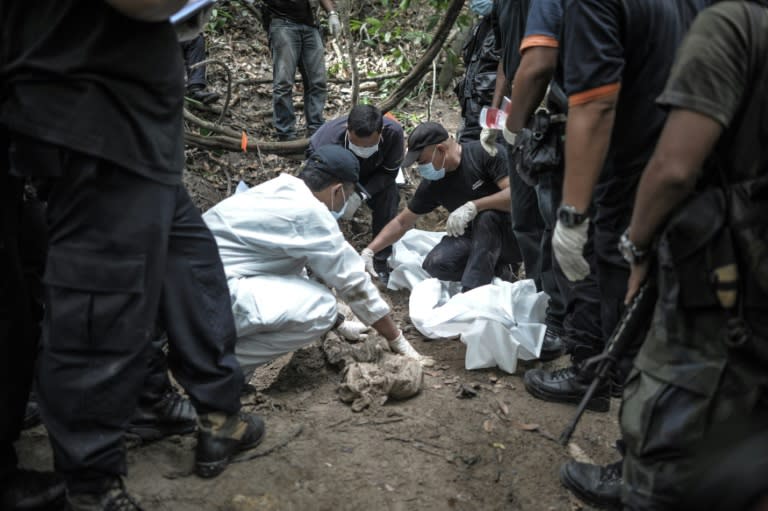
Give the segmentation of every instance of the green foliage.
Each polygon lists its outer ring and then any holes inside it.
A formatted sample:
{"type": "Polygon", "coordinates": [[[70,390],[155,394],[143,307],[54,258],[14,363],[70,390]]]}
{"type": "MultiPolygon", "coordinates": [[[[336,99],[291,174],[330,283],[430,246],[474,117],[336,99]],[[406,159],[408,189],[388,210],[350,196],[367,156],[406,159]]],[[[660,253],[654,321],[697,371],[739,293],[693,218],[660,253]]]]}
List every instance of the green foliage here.
{"type": "Polygon", "coordinates": [[[229,21],[233,19],[234,17],[230,10],[229,6],[223,6],[219,4],[217,7],[212,9],[211,13],[211,17],[208,22],[207,31],[217,33],[221,33],[229,21]]]}

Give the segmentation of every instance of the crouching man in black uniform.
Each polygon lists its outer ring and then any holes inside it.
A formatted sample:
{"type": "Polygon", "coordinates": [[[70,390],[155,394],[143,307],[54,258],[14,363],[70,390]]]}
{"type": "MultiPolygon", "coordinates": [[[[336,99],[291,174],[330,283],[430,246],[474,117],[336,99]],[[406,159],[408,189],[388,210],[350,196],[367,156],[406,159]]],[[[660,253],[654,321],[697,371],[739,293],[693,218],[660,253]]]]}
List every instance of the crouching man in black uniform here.
{"type": "MultiPolygon", "coordinates": [[[[38,360],[37,389],[43,417],[52,444],[55,468],[66,480],[68,505],[74,510],[109,509],[140,509],[122,486],[127,464],[122,439],[147,376],[148,345],[158,311],[167,305],[188,306],[184,299],[200,299],[196,306],[206,310],[190,335],[171,338],[170,364],[178,381],[185,387],[200,416],[195,472],[206,478],[220,473],[237,450],[256,445],[263,436],[263,422],[256,416],[239,416],[242,373],[234,356],[235,333],[224,274],[214,241],[180,181],[184,162],[182,122],[183,65],[174,28],[165,20],[185,3],[180,0],[78,2],[74,0],[35,2],[8,0],[0,4],[0,78],[0,124],[8,133],[6,175],[44,177],[50,186],[46,220],[49,237],[44,282],[46,286],[42,346],[38,360]]],[[[163,317],[179,317],[165,308],[163,317]]],[[[19,193],[9,198],[19,202],[19,193]]]]}
{"type": "Polygon", "coordinates": [[[490,283],[494,276],[501,273],[505,265],[520,263],[520,256],[510,225],[510,193],[505,158],[501,156],[491,157],[483,149],[479,142],[460,144],[450,137],[444,127],[437,123],[427,122],[417,127],[408,138],[408,151],[404,160],[404,167],[418,162],[418,171],[423,179],[407,207],[397,215],[361,253],[368,270],[373,272],[373,260],[376,253],[392,245],[414,226],[420,215],[427,214],[441,205],[451,212],[446,224],[447,235],[424,259],[423,268],[432,276],[441,280],[461,282],[463,292],[490,283]]]}

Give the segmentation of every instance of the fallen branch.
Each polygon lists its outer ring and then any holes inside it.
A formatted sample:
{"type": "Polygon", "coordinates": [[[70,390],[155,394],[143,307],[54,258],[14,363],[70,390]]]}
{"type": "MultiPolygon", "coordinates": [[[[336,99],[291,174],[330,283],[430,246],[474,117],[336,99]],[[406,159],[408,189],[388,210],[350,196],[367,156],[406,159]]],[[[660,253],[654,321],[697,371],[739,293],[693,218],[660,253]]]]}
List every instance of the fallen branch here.
{"type": "Polygon", "coordinates": [[[232,459],[231,463],[238,463],[266,456],[282,448],[299,436],[303,431],[303,425],[299,425],[289,436],[277,444],[261,452],[257,452],[246,456],[239,456],[232,459]]]}

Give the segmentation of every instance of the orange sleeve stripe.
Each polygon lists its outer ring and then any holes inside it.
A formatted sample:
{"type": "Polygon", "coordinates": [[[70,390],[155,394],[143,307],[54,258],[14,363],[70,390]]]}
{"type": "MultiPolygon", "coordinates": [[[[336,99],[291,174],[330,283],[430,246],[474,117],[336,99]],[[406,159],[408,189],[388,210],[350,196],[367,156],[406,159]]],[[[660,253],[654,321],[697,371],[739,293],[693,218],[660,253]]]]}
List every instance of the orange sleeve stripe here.
{"type": "Polygon", "coordinates": [[[587,103],[593,101],[616,94],[617,94],[620,89],[620,82],[610,84],[591,89],[569,96],[569,106],[575,106],[587,103]]]}
{"type": "Polygon", "coordinates": [[[541,47],[558,48],[559,44],[558,40],[553,37],[545,35],[531,35],[523,38],[520,48],[520,52],[523,53],[527,49],[533,47],[541,47]]]}

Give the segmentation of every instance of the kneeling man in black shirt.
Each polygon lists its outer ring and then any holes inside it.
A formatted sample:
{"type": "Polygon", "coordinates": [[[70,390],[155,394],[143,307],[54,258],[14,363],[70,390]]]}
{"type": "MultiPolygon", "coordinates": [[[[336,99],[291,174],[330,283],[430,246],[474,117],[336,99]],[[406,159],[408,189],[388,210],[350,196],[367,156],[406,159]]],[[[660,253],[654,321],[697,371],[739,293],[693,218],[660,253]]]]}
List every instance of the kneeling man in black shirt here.
{"type": "Polygon", "coordinates": [[[391,220],[361,253],[368,271],[373,273],[373,258],[376,253],[392,245],[414,226],[419,217],[441,206],[451,212],[446,224],[447,235],[429,252],[422,266],[431,276],[448,281],[461,281],[463,292],[490,283],[495,275],[500,275],[507,265],[521,262],[521,256],[511,228],[510,208],[511,200],[505,150],[499,150],[496,156],[490,156],[478,141],[459,143],[453,139],[442,125],[431,121],[418,126],[408,137],[408,151],[403,162],[403,168],[418,162],[418,171],[423,179],[407,207],[391,220]]]}

